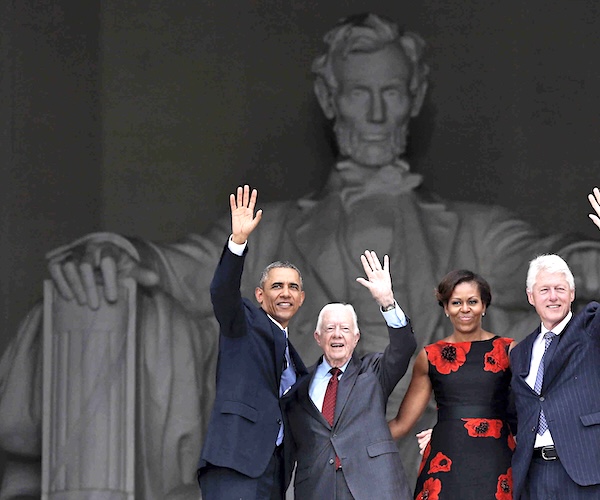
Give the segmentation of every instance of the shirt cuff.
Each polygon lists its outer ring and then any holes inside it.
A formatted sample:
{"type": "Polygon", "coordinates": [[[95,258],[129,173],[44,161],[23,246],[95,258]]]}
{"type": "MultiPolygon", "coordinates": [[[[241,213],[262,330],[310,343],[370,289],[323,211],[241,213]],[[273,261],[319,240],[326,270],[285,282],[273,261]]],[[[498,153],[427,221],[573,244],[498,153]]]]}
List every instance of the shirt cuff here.
{"type": "Polygon", "coordinates": [[[238,244],[232,241],[231,236],[230,236],[228,240],[228,249],[234,254],[238,256],[242,256],[247,246],[247,241],[241,244],[238,244]]]}
{"type": "Polygon", "coordinates": [[[406,326],[408,322],[405,314],[396,301],[395,304],[395,308],[391,310],[386,312],[381,312],[388,326],[392,328],[400,328],[406,326]]]}

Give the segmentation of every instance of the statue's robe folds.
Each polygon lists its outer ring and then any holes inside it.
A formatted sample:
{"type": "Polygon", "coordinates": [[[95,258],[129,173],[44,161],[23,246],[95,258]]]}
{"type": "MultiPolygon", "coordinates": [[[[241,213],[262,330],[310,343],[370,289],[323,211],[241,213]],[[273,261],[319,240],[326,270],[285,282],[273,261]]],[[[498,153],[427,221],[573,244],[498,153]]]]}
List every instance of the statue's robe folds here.
{"type": "MultiPolygon", "coordinates": [[[[313,363],[321,353],[313,337],[318,311],[328,302],[352,302],[358,314],[361,339],[357,348],[359,357],[363,352],[382,351],[387,343],[387,328],[367,291],[354,280],[363,274],[359,256],[366,249],[390,256],[393,285],[398,302],[411,319],[420,348],[449,334],[452,328],[435,299],[434,289],[441,277],[454,268],[470,269],[484,276],[492,286],[493,302],[484,320],[484,327],[498,335],[519,338],[534,328],[538,320],[525,298],[524,287],[528,261],[540,253],[556,252],[566,257],[577,247],[575,238],[559,235],[543,237],[536,230],[501,207],[437,200],[418,189],[398,194],[345,194],[341,191],[331,191],[320,198],[265,204],[263,219],[248,242],[252,249],[246,260],[242,286],[243,295],[252,297],[262,269],[274,260],[289,260],[301,270],[307,300],[289,325],[291,339],[307,364],[313,363]]],[[[217,354],[218,330],[209,297],[209,285],[222,248],[230,232],[230,217],[224,217],[203,235],[192,235],[175,244],[158,244],[132,239],[143,264],[159,272],[161,284],[153,289],[141,289],[138,293],[138,427],[136,435],[136,488],[146,500],[198,498],[195,470],[214,395],[214,376],[217,354]]],[[[24,321],[16,338],[0,361],[0,446],[10,453],[4,487],[7,492],[17,482],[39,488],[39,460],[41,455],[42,319],[41,306],[36,306],[24,321]]],[[[411,434],[399,443],[409,483],[414,485],[419,459],[417,443],[411,434]]],[[[411,378],[407,374],[397,386],[388,403],[388,418],[394,417],[411,378]]],[[[435,404],[431,404],[415,431],[435,424],[435,404]]]]}

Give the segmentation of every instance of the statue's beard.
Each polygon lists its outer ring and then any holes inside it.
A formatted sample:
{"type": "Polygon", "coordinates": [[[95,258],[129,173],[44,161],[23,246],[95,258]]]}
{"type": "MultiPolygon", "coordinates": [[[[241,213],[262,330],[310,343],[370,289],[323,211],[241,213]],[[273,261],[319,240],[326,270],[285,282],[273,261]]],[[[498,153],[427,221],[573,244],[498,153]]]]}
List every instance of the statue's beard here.
{"type": "Polygon", "coordinates": [[[351,125],[346,123],[342,123],[338,121],[334,126],[334,130],[337,140],[340,153],[342,157],[349,157],[357,163],[364,166],[373,167],[380,167],[390,164],[396,159],[404,153],[406,146],[407,124],[400,125],[393,129],[392,133],[388,135],[380,141],[369,141],[362,138],[361,132],[351,125]]]}

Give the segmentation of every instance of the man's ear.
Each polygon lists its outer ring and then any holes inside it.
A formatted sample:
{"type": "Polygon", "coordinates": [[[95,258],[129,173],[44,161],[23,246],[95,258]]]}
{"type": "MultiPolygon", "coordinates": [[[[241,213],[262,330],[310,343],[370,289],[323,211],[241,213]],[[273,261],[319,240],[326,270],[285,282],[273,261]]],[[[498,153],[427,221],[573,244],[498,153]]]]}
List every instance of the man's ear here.
{"type": "Polygon", "coordinates": [[[416,117],[420,113],[424,100],[428,87],[428,81],[423,81],[420,85],[413,97],[413,101],[411,111],[411,117],[416,117]]]}
{"type": "Polygon", "coordinates": [[[255,290],[255,295],[256,301],[260,304],[262,304],[263,292],[262,288],[258,287],[256,287],[255,290]]]}
{"type": "Polygon", "coordinates": [[[319,346],[321,345],[321,338],[319,332],[316,330],[315,330],[313,335],[316,341],[319,346]]]}
{"type": "Polygon", "coordinates": [[[528,290],[526,290],[526,291],[527,296],[529,304],[535,307],[534,301],[533,298],[533,293],[528,290]]]}
{"type": "Polygon", "coordinates": [[[322,76],[318,76],[314,83],[314,91],[321,108],[325,116],[329,119],[333,119],[335,116],[335,107],[333,101],[333,94],[322,76]]]}

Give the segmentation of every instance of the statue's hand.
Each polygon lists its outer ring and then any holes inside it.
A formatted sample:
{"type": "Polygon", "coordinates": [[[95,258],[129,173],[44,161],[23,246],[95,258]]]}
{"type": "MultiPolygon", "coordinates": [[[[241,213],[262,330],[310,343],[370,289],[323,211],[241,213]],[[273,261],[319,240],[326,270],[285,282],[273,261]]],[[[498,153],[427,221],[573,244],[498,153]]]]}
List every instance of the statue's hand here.
{"type": "Polygon", "coordinates": [[[257,194],[257,190],[253,189],[251,193],[248,185],[237,187],[237,196],[234,194],[230,194],[231,223],[232,227],[232,238],[234,243],[241,244],[247,241],[248,237],[256,227],[262,218],[262,210],[258,210],[255,216],[254,209],[256,204],[257,194]]]}
{"type": "Polygon", "coordinates": [[[47,255],[49,271],[59,293],[67,300],[76,299],[78,303],[82,305],[86,304],[92,309],[97,309],[100,303],[97,286],[102,283],[104,296],[107,302],[114,303],[118,297],[117,283],[120,278],[131,277],[140,285],[148,287],[158,285],[159,277],[155,272],[140,265],[135,248],[128,243],[122,244],[123,239],[114,235],[108,235],[105,239],[100,235],[93,235],[51,252],[47,255]]]}

